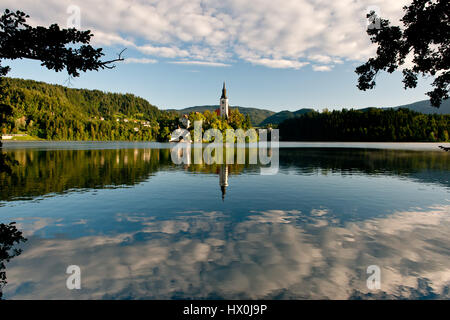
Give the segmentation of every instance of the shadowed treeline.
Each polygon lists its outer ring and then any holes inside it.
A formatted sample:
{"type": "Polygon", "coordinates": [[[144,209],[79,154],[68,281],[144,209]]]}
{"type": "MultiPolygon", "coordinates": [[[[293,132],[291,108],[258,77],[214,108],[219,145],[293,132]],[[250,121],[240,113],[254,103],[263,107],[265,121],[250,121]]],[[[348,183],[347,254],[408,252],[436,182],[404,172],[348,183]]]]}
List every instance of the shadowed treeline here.
{"type": "Polygon", "coordinates": [[[396,142],[442,142],[449,141],[449,137],[450,115],[422,114],[406,109],[401,109],[395,110],[389,109],[385,110],[379,109],[372,108],[365,110],[347,110],[327,112],[327,111],[321,113],[315,112],[306,113],[296,118],[286,120],[279,125],[282,141],[349,141],[396,142]]]}

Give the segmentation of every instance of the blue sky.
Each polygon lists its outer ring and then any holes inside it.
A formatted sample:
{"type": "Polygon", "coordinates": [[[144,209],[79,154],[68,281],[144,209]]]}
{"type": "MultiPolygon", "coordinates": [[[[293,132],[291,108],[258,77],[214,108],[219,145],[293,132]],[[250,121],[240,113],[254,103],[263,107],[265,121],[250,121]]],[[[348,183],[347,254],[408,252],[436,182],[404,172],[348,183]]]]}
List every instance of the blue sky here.
{"type": "MultiPolygon", "coordinates": [[[[71,87],[95,89],[113,92],[128,92],[145,98],[162,109],[177,108],[218,103],[222,82],[226,81],[231,105],[265,108],[276,111],[295,110],[304,107],[319,109],[326,108],[332,109],[374,106],[394,106],[425,99],[431,79],[422,80],[416,90],[403,90],[400,71],[390,75],[382,74],[378,75],[376,90],[361,92],[356,88],[357,78],[354,69],[375,52],[365,32],[365,12],[375,3],[380,14],[396,22],[402,15],[402,5],[410,1],[368,0],[341,0],[333,2],[322,0],[281,0],[275,4],[269,0],[240,1],[236,0],[170,0],[118,0],[114,1],[98,0],[94,4],[88,0],[71,1],[41,0],[38,6],[35,1],[23,0],[20,8],[31,16],[30,23],[34,25],[48,25],[54,21],[62,26],[79,23],[81,29],[91,29],[94,34],[93,46],[105,48],[105,59],[114,58],[117,52],[126,47],[126,63],[118,63],[116,69],[85,73],[71,81],[71,87]]],[[[44,70],[38,62],[20,60],[9,63],[12,68],[10,76],[66,85],[67,74],[44,70]]],[[[14,1],[6,0],[3,8],[19,9],[14,1]]]]}

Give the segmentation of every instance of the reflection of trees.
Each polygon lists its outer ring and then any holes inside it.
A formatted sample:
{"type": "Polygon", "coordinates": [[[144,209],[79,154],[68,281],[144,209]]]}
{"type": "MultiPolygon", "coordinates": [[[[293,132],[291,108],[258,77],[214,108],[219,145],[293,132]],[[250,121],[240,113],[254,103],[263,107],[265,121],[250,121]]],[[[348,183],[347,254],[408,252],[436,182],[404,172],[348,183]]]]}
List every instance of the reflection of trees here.
{"type": "Polygon", "coordinates": [[[12,168],[11,174],[0,174],[0,199],[9,200],[19,197],[32,197],[50,193],[57,193],[72,189],[99,188],[108,188],[118,186],[130,186],[145,181],[150,175],[158,170],[161,162],[169,162],[169,156],[154,149],[115,149],[111,150],[55,150],[51,151],[25,150],[9,152],[11,159],[17,161],[19,165],[12,168]]]}
{"type": "Polygon", "coordinates": [[[0,224],[0,300],[2,297],[2,291],[3,287],[7,284],[6,277],[6,267],[5,263],[9,262],[13,258],[21,254],[22,250],[15,248],[15,245],[27,240],[22,236],[22,232],[17,229],[14,222],[9,224],[0,224]]]}
{"type": "Polygon", "coordinates": [[[392,150],[350,149],[341,149],[343,148],[329,149],[305,149],[282,149],[280,153],[280,165],[283,167],[290,167],[297,168],[302,174],[312,173],[317,172],[320,168],[321,172],[352,173],[376,174],[391,175],[402,175],[417,179],[426,182],[437,182],[447,185],[449,181],[450,163],[448,154],[440,152],[431,152],[392,150]]]}
{"type": "Polygon", "coordinates": [[[17,162],[11,159],[11,157],[6,154],[2,153],[0,147],[0,173],[11,174],[12,172],[12,167],[17,164],[17,162]]]}
{"type": "MultiPolygon", "coordinates": [[[[169,149],[105,149],[101,150],[52,150],[48,151],[34,150],[24,150],[10,151],[4,156],[9,159],[9,163],[16,162],[18,166],[9,166],[9,172],[1,171],[0,176],[0,200],[12,200],[39,196],[51,193],[60,193],[71,189],[110,188],[135,185],[144,181],[160,170],[179,170],[180,166],[175,165],[172,161],[169,149]]],[[[191,164],[181,166],[192,173],[218,174],[220,165],[191,164]]],[[[235,165],[230,166],[230,174],[236,174],[243,171],[248,165],[235,165]]]]}
{"type": "MultiPolygon", "coordinates": [[[[157,172],[163,170],[184,170],[190,173],[209,174],[219,174],[221,164],[197,164],[193,161],[177,165],[173,163],[170,149],[99,149],[95,150],[26,150],[8,151],[0,156],[0,162],[3,166],[0,175],[0,200],[9,200],[34,197],[52,193],[58,193],[73,189],[110,188],[135,185],[144,181],[157,172]],[[19,164],[13,166],[14,161],[19,164]]],[[[280,149],[280,164],[282,168],[293,168],[300,174],[335,172],[339,174],[350,173],[403,175],[427,182],[438,182],[447,186],[450,180],[450,164],[448,153],[387,150],[343,149],[314,149],[280,149]]],[[[224,152],[230,175],[255,172],[259,172],[259,164],[249,164],[249,149],[243,153],[245,159],[244,164],[238,164],[238,155],[235,151],[232,165],[228,158],[228,152],[224,152]]],[[[194,147],[190,158],[194,159],[194,147]]]]}
{"type": "Polygon", "coordinates": [[[447,154],[440,152],[427,152],[413,151],[391,150],[350,149],[336,148],[322,149],[314,148],[308,149],[283,149],[280,153],[280,163],[285,166],[292,166],[302,168],[319,168],[340,171],[357,171],[371,174],[381,172],[386,173],[386,171],[396,174],[408,173],[430,169],[442,171],[450,171],[450,162],[447,154]]]}

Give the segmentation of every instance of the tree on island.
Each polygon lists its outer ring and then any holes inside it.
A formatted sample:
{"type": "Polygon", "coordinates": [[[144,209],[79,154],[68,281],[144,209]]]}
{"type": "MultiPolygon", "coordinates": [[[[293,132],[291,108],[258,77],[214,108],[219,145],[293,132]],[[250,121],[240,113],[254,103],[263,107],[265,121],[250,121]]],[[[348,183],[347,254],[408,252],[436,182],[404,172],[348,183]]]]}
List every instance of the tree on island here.
{"type": "Polygon", "coordinates": [[[356,68],[355,72],[359,75],[357,88],[364,91],[375,87],[375,79],[379,71],[385,71],[392,73],[404,64],[410,54],[412,58],[412,67],[403,69],[403,81],[405,89],[417,87],[418,75],[434,77],[433,90],[427,93],[433,106],[439,107],[442,101],[449,98],[450,76],[450,2],[446,0],[414,0],[411,5],[404,7],[405,15],[401,20],[404,26],[403,30],[398,26],[391,26],[389,21],[376,16],[375,12],[371,12],[367,16],[372,23],[367,30],[372,42],[378,45],[376,57],[370,59],[364,64],[356,68]]]}

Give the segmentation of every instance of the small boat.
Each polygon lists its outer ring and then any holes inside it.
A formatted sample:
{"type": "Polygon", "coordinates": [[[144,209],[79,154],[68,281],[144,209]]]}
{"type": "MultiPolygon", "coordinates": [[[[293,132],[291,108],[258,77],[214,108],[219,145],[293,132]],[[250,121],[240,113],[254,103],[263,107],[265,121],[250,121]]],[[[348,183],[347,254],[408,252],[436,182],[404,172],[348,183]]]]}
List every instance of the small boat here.
{"type": "Polygon", "coordinates": [[[447,152],[450,151],[450,147],[439,146],[440,150],[441,148],[442,150],[447,152]]]}

